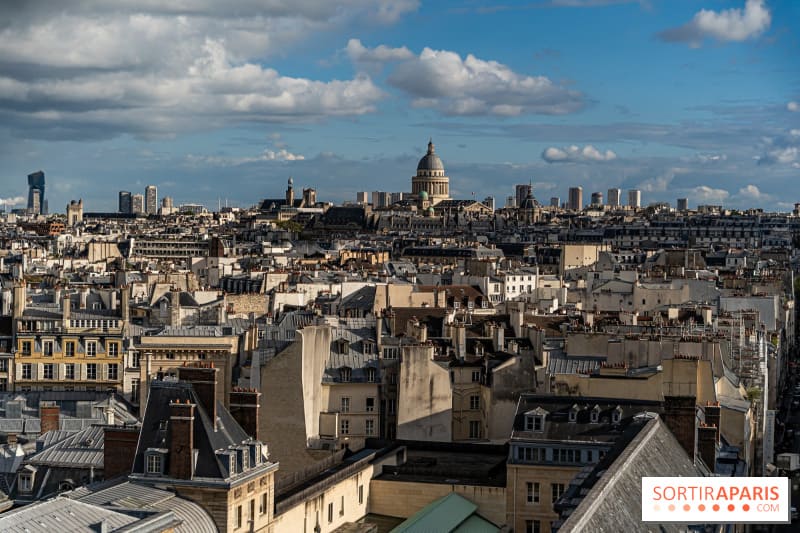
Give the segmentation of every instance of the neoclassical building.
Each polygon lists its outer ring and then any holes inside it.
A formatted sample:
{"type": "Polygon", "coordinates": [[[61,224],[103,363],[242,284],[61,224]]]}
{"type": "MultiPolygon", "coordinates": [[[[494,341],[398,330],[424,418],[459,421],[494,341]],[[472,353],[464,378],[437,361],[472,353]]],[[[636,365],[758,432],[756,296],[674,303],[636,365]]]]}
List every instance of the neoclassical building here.
{"type": "Polygon", "coordinates": [[[429,141],[426,155],[421,158],[418,164],[416,175],[412,177],[412,195],[415,199],[420,200],[422,191],[426,193],[431,206],[441,201],[450,199],[449,188],[449,179],[445,172],[444,166],[441,160],[435,152],[433,141],[429,141]]]}

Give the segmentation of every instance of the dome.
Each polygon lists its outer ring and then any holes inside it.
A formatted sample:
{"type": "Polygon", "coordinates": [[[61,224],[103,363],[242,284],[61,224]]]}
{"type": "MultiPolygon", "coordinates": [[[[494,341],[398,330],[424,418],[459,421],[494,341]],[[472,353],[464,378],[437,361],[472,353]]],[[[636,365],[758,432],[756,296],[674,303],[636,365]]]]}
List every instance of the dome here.
{"type": "Polygon", "coordinates": [[[428,214],[432,216],[433,215],[435,214],[434,206],[433,208],[432,206],[427,209],[428,214]]]}
{"type": "Polygon", "coordinates": [[[430,171],[434,170],[439,171],[444,171],[444,166],[440,158],[434,153],[434,145],[431,140],[428,144],[428,150],[425,156],[421,158],[418,164],[417,171],[426,170],[430,171]]]}
{"type": "Polygon", "coordinates": [[[428,195],[427,191],[421,191],[419,195],[420,199],[420,200],[425,201],[429,199],[429,195],[428,195]]]}

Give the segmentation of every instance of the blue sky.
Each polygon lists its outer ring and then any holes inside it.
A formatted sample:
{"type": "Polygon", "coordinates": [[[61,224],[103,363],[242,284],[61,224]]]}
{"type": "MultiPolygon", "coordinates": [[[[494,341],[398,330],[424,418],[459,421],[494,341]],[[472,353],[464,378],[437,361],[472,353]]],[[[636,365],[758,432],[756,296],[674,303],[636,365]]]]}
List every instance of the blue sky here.
{"type": "Polygon", "coordinates": [[[88,210],[115,210],[118,190],[141,192],[151,182],[177,203],[252,205],[260,198],[281,195],[289,175],[298,187],[316,187],[320,200],[353,201],[357,190],[405,191],[431,136],[450,176],[452,194],[461,197],[494,195],[500,204],[517,183],[534,182],[534,194],[545,203],[552,195],[565,199],[568,186],[583,185],[585,195],[613,187],[642,188],[644,203],[688,197],[691,205],[716,202],[731,207],[788,210],[800,199],[800,34],[800,2],[769,0],[538,0],[524,2],[381,0],[241,0],[222,3],[212,0],[91,0],[52,2],[4,2],[0,13],[0,203],[20,206],[29,172],[44,169],[51,211],[61,211],[70,199],[84,198],[88,210]]]}

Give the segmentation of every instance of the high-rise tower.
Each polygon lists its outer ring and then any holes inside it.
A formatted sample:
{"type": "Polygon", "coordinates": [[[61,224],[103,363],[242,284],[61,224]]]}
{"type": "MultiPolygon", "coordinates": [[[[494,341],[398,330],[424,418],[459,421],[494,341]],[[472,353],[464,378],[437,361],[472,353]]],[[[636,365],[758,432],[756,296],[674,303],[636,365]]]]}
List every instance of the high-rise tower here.
{"type": "Polygon", "coordinates": [[[42,209],[45,205],[45,176],[43,171],[40,170],[27,176],[29,189],[28,203],[27,208],[32,212],[36,214],[41,214],[46,210],[42,209]]]}

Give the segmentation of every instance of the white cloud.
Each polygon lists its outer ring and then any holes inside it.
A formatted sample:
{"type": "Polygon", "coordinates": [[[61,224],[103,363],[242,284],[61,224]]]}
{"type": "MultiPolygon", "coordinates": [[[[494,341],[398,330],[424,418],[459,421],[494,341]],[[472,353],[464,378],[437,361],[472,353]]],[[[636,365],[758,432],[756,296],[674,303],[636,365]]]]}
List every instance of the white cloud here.
{"type": "Polygon", "coordinates": [[[714,163],[723,162],[727,160],[727,154],[698,154],[694,157],[696,161],[703,164],[710,164],[714,163]]]}
{"type": "Polygon", "coordinates": [[[255,156],[245,157],[209,156],[191,154],[186,156],[186,162],[192,166],[235,166],[252,163],[278,161],[300,161],[305,160],[305,156],[293,153],[283,148],[278,150],[266,149],[261,153],[255,156]]]}
{"type": "Polygon", "coordinates": [[[776,165],[774,164],[789,165],[798,168],[800,161],[800,129],[791,129],[784,135],[763,139],[762,154],[756,158],[759,165],[776,165]]]}
{"type": "Polygon", "coordinates": [[[771,14],[763,0],[747,0],[744,9],[734,8],[723,10],[719,12],[704,9],[695,14],[692,20],[680,27],[669,29],[659,34],[662,39],[669,42],[685,42],[694,47],[699,47],[706,38],[712,38],[720,42],[733,41],[739,42],[759,36],[768,29],[771,23],[771,14]]]}
{"type": "Polygon", "coordinates": [[[0,198],[0,206],[13,207],[13,206],[22,204],[27,200],[21,196],[16,197],[0,198]]]}
{"type": "Polygon", "coordinates": [[[738,196],[745,200],[753,201],[764,200],[769,199],[769,195],[765,194],[759,190],[757,186],[749,184],[744,187],[740,188],[738,192],[738,196]]]}
{"type": "Polygon", "coordinates": [[[542,159],[548,163],[569,162],[601,162],[614,160],[617,156],[613,151],[609,150],[603,152],[591,145],[587,145],[582,148],[576,145],[572,145],[564,148],[549,147],[544,150],[541,155],[542,159]]]}
{"type": "Polygon", "coordinates": [[[795,101],[791,101],[787,103],[787,110],[791,111],[792,112],[796,112],[800,111],[800,104],[795,101]]]}
{"type": "Polygon", "coordinates": [[[413,58],[414,54],[406,47],[393,48],[384,45],[380,45],[374,48],[366,48],[359,39],[350,39],[345,49],[346,53],[352,62],[362,67],[369,69],[374,69],[388,62],[407,60],[413,58]]]}
{"type": "Polygon", "coordinates": [[[706,185],[702,185],[689,190],[689,197],[695,199],[698,203],[705,202],[712,202],[721,203],[731,195],[727,190],[721,189],[715,189],[706,185]]]}
{"type": "MultiPolygon", "coordinates": [[[[298,41],[323,32],[366,21],[390,23],[418,6],[418,0],[350,0],[334,3],[303,0],[237,1],[235,9],[211,0],[162,2],[153,0],[108,2],[65,0],[56,11],[34,2],[21,4],[14,10],[0,4],[0,55],[4,66],[0,73],[0,114],[6,127],[38,136],[67,138],[106,137],[121,133],[150,137],[224,126],[244,121],[271,122],[309,121],[334,116],[355,116],[373,112],[384,94],[365,73],[345,80],[319,80],[281,75],[266,62],[271,55],[284,54],[298,41]]],[[[376,58],[388,51],[373,51],[376,58]]]]}
{"type": "Polygon", "coordinates": [[[529,113],[548,114],[562,114],[575,112],[584,106],[584,96],[580,93],[557,84],[544,76],[530,76],[517,73],[502,63],[480,59],[470,54],[463,58],[456,52],[426,48],[419,55],[401,62],[388,77],[389,83],[405,92],[413,98],[412,104],[416,107],[433,108],[450,115],[483,115],[516,116],[529,113]]]}

